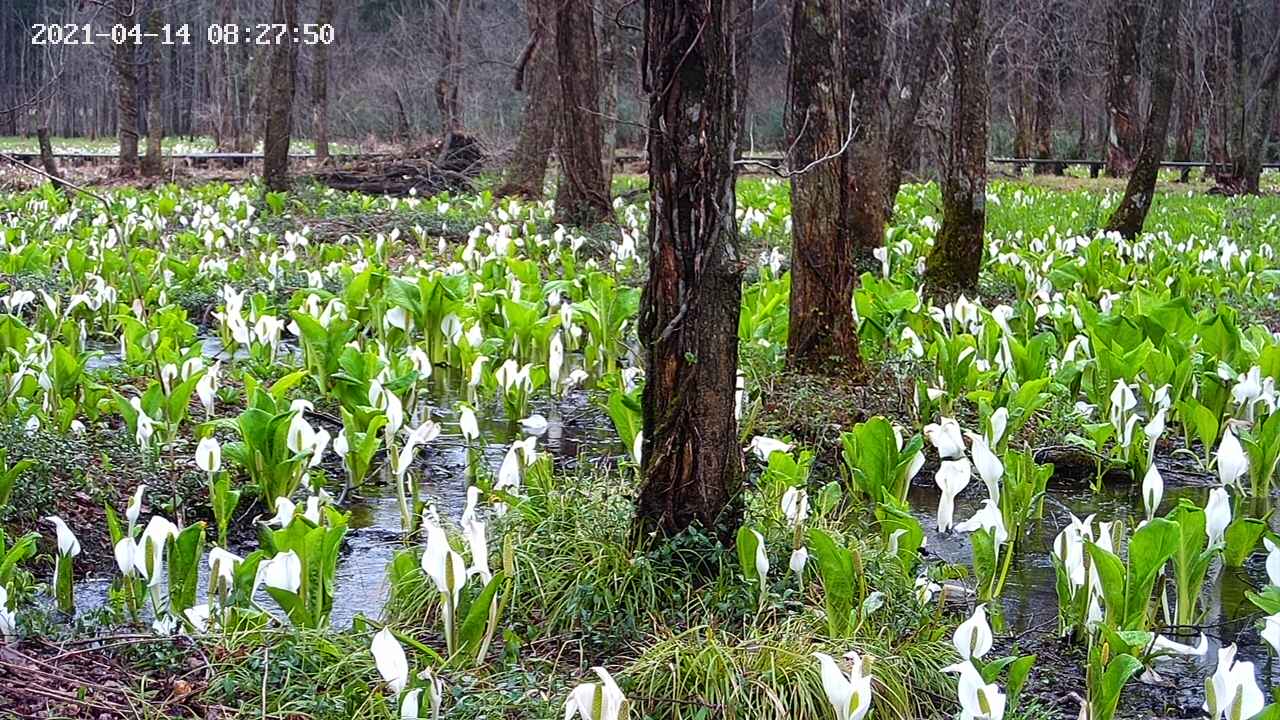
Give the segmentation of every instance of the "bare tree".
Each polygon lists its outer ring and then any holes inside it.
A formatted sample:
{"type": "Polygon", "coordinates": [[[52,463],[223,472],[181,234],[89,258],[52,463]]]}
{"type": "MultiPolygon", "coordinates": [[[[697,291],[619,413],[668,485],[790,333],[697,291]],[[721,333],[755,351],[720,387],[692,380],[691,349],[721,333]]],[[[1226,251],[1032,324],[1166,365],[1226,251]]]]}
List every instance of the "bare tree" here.
{"type": "Polygon", "coordinates": [[[925,94],[937,73],[939,55],[938,48],[945,24],[939,20],[936,8],[937,0],[925,0],[918,15],[918,20],[911,24],[908,36],[910,41],[896,102],[892,105],[888,145],[888,165],[886,169],[884,198],[886,218],[891,217],[906,168],[916,155],[920,129],[917,121],[925,94]]]}
{"type": "Polygon", "coordinates": [[[163,14],[159,0],[152,0],[147,22],[147,34],[152,35],[147,41],[147,89],[148,93],[147,108],[147,134],[146,153],[142,165],[143,174],[150,176],[159,175],[162,171],[162,145],[164,134],[164,87],[161,60],[161,35],[163,23],[163,14]]]}
{"type": "Polygon", "coordinates": [[[1177,71],[1178,53],[1177,47],[1181,0],[1161,0],[1157,19],[1158,27],[1154,40],[1157,50],[1153,70],[1153,79],[1151,91],[1151,107],[1143,135],[1142,147],[1120,203],[1106,224],[1108,229],[1131,239],[1140,233],[1154,196],[1156,182],[1166,145],[1177,71]]]}
{"type": "Polygon", "coordinates": [[[649,178],[652,195],[648,233],[650,265],[638,326],[647,361],[644,393],[643,462],[644,477],[636,509],[636,537],[643,541],[653,534],[674,535],[697,523],[729,542],[740,521],[738,444],[735,402],[742,272],[735,215],[735,3],[731,0],[649,0],[645,5],[645,82],[649,93],[649,178]]]}
{"type": "MultiPolygon", "coordinates": [[[[289,158],[292,117],[296,81],[296,46],[286,39],[272,47],[270,66],[270,90],[266,105],[266,122],[264,140],[263,182],[267,189],[274,191],[285,191],[290,187],[289,158]]],[[[297,0],[273,0],[273,23],[297,26],[297,0]]]]}
{"type": "Polygon", "coordinates": [[[516,74],[516,90],[526,91],[526,100],[518,140],[507,166],[503,181],[495,191],[498,196],[520,196],[532,199],[541,198],[550,152],[555,140],[560,88],[554,36],[554,0],[527,0],[526,5],[531,40],[522,55],[516,74]]]}
{"type": "Polygon", "coordinates": [[[600,92],[599,67],[591,0],[559,0],[556,12],[555,43],[560,74],[561,110],[558,147],[563,175],[556,201],[558,216],[565,222],[577,225],[592,225],[611,217],[610,192],[602,167],[604,138],[599,107],[600,92]]]}
{"type": "MultiPolygon", "coordinates": [[[[312,81],[312,99],[314,138],[316,160],[323,163],[330,159],[329,134],[329,46],[322,43],[315,47],[315,52],[312,81]]],[[[334,23],[334,0],[320,0],[316,21],[321,26],[334,23]]]]}
{"type": "Polygon", "coordinates": [[[1107,106],[1109,123],[1106,160],[1106,173],[1112,177],[1124,177],[1131,172],[1140,141],[1140,119],[1137,114],[1139,67],[1139,50],[1147,0],[1112,0],[1107,18],[1108,41],[1111,54],[1107,78],[1107,106]]]}
{"type": "Polygon", "coordinates": [[[989,118],[989,89],[987,71],[988,43],[985,0],[951,0],[952,19],[951,38],[952,60],[950,138],[941,186],[943,207],[943,221],[934,245],[927,259],[924,280],[931,293],[937,296],[976,290],[984,250],[986,170],[986,154],[989,118]]]}
{"type": "Polygon", "coordinates": [[[436,80],[435,91],[437,109],[440,116],[442,135],[446,137],[453,133],[461,131],[463,126],[459,94],[462,68],[461,49],[462,42],[461,33],[463,4],[462,0],[437,0],[439,45],[442,56],[440,73],[436,80]]]}
{"type": "MultiPolygon", "coordinates": [[[[113,61],[117,79],[117,129],[119,148],[119,158],[117,174],[122,177],[132,177],[137,173],[139,162],[138,153],[139,135],[137,126],[138,118],[138,92],[136,46],[132,41],[113,44],[113,61]]],[[[131,28],[139,19],[138,0],[114,0],[114,23],[131,28]]]]}

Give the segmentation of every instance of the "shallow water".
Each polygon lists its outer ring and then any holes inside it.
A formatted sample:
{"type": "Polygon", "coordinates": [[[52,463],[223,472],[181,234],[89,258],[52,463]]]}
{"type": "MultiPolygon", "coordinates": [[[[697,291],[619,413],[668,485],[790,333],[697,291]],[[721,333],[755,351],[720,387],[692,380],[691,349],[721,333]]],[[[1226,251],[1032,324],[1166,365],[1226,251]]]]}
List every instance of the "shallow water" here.
{"type": "MultiPolygon", "coordinates": [[[[369,481],[350,496],[341,508],[351,514],[337,573],[331,622],[336,629],[349,627],[356,615],[378,617],[389,593],[387,569],[396,551],[409,545],[402,539],[400,510],[393,486],[369,481]]],[[[442,518],[458,521],[465,506],[467,486],[467,452],[458,426],[457,399],[463,387],[457,374],[440,367],[433,376],[426,402],[411,423],[416,424],[428,416],[443,427],[440,436],[421,451],[410,473],[418,480],[420,498],[436,507],[442,518]]],[[[538,437],[538,452],[549,454],[558,470],[574,466],[582,453],[595,460],[618,456],[624,451],[605,413],[590,405],[585,391],[577,390],[555,404],[544,396],[532,403],[531,411],[545,415],[549,425],[538,437]]],[[[504,418],[502,402],[486,403],[477,413],[481,436],[483,462],[495,475],[511,443],[528,436],[517,423],[504,418]]],[[[82,611],[100,607],[108,601],[108,590],[115,576],[114,565],[106,576],[89,576],[76,582],[76,607],[82,611]]],[[[201,562],[199,603],[205,601],[209,569],[206,562],[201,562]]],[[[242,545],[232,543],[231,551],[242,556],[256,549],[256,544],[242,545]]],[[[266,608],[276,607],[263,590],[256,599],[266,608]]],[[[206,346],[212,356],[221,350],[214,337],[206,346]]],[[[328,487],[335,497],[342,488],[328,487]]],[[[334,434],[339,428],[327,428],[334,434]]]]}
{"type": "MultiPolygon", "coordinates": [[[[1056,577],[1050,558],[1053,540],[1068,521],[1068,511],[1080,518],[1096,513],[1098,521],[1126,520],[1132,525],[1145,516],[1139,486],[1129,481],[1107,481],[1096,493],[1087,482],[1055,475],[1048,483],[1042,521],[1032,525],[1014,560],[999,604],[1005,625],[999,635],[1016,636],[1026,633],[1057,633],[1056,577]]],[[[1280,668],[1269,662],[1269,649],[1254,626],[1262,613],[1244,595],[1266,584],[1265,557],[1260,550],[1242,568],[1227,568],[1216,562],[1205,578],[1201,607],[1208,610],[1201,626],[1211,642],[1209,651],[1192,671],[1207,672],[1215,667],[1218,647],[1236,642],[1239,648],[1237,659],[1253,661],[1264,687],[1280,681],[1280,668]]],[[[946,562],[967,566],[971,565],[971,548],[967,534],[937,531],[936,511],[940,493],[929,470],[919,473],[909,492],[909,500],[925,531],[927,552],[946,562]]],[[[1203,508],[1210,489],[1218,484],[1215,477],[1161,467],[1166,486],[1157,515],[1165,515],[1185,497],[1203,508]]],[[[976,476],[956,501],[954,517],[958,523],[973,515],[987,496],[986,487],[976,476]]],[[[1165,675],[1184,660],[1170,659],[1161,662],[1161,672],[1165,675]]],[[[1198,636],[1172,638],[1195,645],[1198,636]]],[[[1269,520],[1273,530],[1278,527],[1275,515],[1269,520]]]]}

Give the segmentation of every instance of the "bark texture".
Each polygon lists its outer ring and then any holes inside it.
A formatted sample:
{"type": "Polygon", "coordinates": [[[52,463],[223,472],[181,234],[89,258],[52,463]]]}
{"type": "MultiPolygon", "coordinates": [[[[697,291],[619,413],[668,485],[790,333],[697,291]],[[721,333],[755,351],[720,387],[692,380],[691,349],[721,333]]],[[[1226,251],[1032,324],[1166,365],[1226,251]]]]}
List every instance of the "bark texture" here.
{"type": "Polygon", "coordinates": [[[563,176],[556,200],[558,217],[563,223],[584,226],[602,222],[611,216],[610,193],[602,167],[604,137],[599,108],[600,86],[598,56],[591,0],[562,0],[557,4],[555,37],[561,96],[561,114],[558,146],[563,176]]]}
{"type": "MultiPolygon", "coordinates": [[[[290,187],[289,158],[292,117],[296,80],[296,46],[289,42],[283,42],[272,48],[270,66],[270,90],[266,105],[267,116],[264,139],[264,155],[263,176],[264,184],[270,191],[285,191],[290,187]]],[[[296,26],[298,17],[296,0],[273,0],[273,22],[296,26]]]]}
{"type": "Polygon", "coordinates": [[[1181,0],[1160,0],[1157,33],[1153,39],[1157,48],[1153,71],[1151,94],[1152,102],[1143,136],[1142,147],[1120,203],[1107,223],[1107,230],[1117,232],[1130,239],[1140,233],[1153,200],[1158,172],[1164,156],[1176,79],[1178,56],[1177,46],[1181,0]]]}
{"type": "Polygon", "coordinates": [[[736,124],[734,68],[734,0],[649,0],[645,6],[645,82],[649,93],[649,178],[652,197],[648,230],[650,273],[643,294],[639,331],[647,359],[644,410],[643,481],[636,509],[636,538],[643,543],[653,534],[670,536],[698,524],[730,543],[740,520],[740,455],[734,414],[742,269],[735,215],[735,170],[736,124]]]}
{"type": "MultiPolygon", "coordinates": [[[[117,174],[121,177],[131,177],[137,174],[139,164],[138,101],[137,46],[131,41],[113,45],[113,64],[117,79],[117,112],[119,155],[117,174]]],[[[137,0],[113,0],[113,23],[131,27],[141,19],[137,0]]]]}
{"type": "Polygon", "coordinates": [[[738,151],[741,155],[751,149],[751,134],[748,125],[748,111],[750,104],[752,50],[755,27],[755,0],[737,0],[737,9],[735,18],[736,56],[735,70],[737,87],[736,105],[738,133],[738,151]]]}
{"type": "MultiPolygon", "coordinates": [[[[329,134],[329,98],[328,94],[329,76],[329,46],[323,43],[315,46],[312,85],[312,104],[315,151],[317,162],[327,162],[330,157],[329,134]]],[[[316,21],[318,25],[332,24],[334,16],[334,0],[320,0],[316,21]]]]}
{"type": "MultiPolygon", "coordinates": [[[[849,231],[846,195],[854,186],[844,144],[848,132],[849,80],[841,46],[843,14],[840,0],[794,0],[791,11],[791,55],[788,90],[787,132],[794,175],[791,182],[792,222],[792,257],[787,359],[791,366],[823,372],[845,365],[860,366],[856,331],[851,312],[856,250],[853,233],[849,231]]],[[[883,222],[882,204],[875,206],[874,213],[883,222]]]]}
{"type": "Polygon", "coordinates": [[[984,0],[951,0],[952,16],[952,91],[949,145],[942,184],[943,221],[934,245],[927,259],[924,280],[930,293],[936,297],[946,297],[963,292],[975,292],[984,251],[986,166],[986,153],[989,119],[989,90],[986,61],[988,48],[984,0]]]}
{"type": "MultiPolygon", "coordinates": [[[[848,84],[851,114],[841,121],[851,141],[845,155],[845,174],[844,185],[845,231],[849,236],[854,256],[855,274],[880,266],[872,252],[884,244],[885,218],[882,209],[885,205],[886,149],[885,145],[887,94],[884,67],[886,20],[884,0],[843,0],[843,39],[844,71],[848,84]]],[[[851,293],[845,299],[846,311],[851,302],[851,293]]]]}
{"type": "Polygon", "coordinates": [[[1109,48],[1110,54],[1107,81],[1108,138],[1105,170],[1109,177],[1123,177],[1131,172],[1140,141],[1139,118],[1137,114],[1139,67],[1139,50],[1146,0],[1113,0],[1109,7],[1107,22],[1109,48]]]}
{"type": "Polygon", "coordinates": [[[517,71],[515,89],[526,91],[526,100],[518,140],[507,166],[503,182],[494,192],[499,196],[519,196],[531,199],[541,199],[551,150],[555,143],[560,90],[554,33],[554,7],[551,0],[528,0],[526,8],[531,38],[531,46],[517,71]]]}

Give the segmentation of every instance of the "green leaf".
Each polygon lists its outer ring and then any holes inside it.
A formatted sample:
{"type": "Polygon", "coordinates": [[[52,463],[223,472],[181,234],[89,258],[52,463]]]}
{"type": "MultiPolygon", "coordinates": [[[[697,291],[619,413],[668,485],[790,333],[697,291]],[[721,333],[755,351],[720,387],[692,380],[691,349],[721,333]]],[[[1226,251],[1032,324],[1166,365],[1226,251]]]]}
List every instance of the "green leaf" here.
{"type": "Polygon", "coordinates": [[[1225,532],[1225,542],[1224,563],[1229,567],[1241,567],[1244,563],[1253,553],[1261,538],[1268,528],[1266,523],[1259,519],[1244,517],[1238,517],[1230,523],[1225,532]]]}
{"type": "Polygon", "coordinates": [[[853,558],[849,550],[839,545],[823,530],[814,528],[809,531],[809,547],[818,567],[823,589],[829,630],[833,638],[845,637],[850,628],[850,617],[855,606],[853,558]]]}
{"type": "Polygon", "coordinates": [[[755,564],[756,553],[759,548],[760,541],[756,533],[753,529],[744,526],[739,529],[737,536],[737,551],[743,576],[749,583],[760,583],[760,578],[755,564]]]}
{"type": "MultiPolygon", "coordinates": [[[[497,612],[496,603],[497,593],[508,583],[508,579],[500,572],[493,576],[480,593],[472,601],[459,630],[459,643],[457,653],[463,657],[473,657],[483,645],[484,638],[490,625],[490,612],[497,612]]],[[[480,663],[484,658],[474,657],[475,662],[480,663]]]]}
{"type": "Polygon", "coordinates": [[[176,616],[181,617],[184,610],[194,606],[199,582],[199,573],[205,539],[203,522],[197,522],[183,530],[173,542],[167,564],[170,606],[170,611],[176,616]]]}

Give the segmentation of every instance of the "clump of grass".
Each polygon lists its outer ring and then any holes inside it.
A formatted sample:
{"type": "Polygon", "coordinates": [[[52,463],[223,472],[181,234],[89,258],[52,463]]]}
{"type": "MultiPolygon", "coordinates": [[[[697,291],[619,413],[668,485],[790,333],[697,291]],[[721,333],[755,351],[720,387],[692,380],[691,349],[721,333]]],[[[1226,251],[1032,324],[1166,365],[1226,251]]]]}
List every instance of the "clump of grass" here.
{"type": "Polygon", "coordinates": [[[940,669],[949,663],[951,650],[944,641],[906,641],[894,647],[854,640],[833,642],[816,638],[809,624],[799,619],[766,629],[753,629],[741,637],[707,625],[660,637],[631,664],[624,675],[628,695],[646,718],[681,720],[712,717],[730,719],[765,718],[832,718],[830,706],[822,687],[818,663],[811,653],[824,651],[837,657],[853,649],[863,655],[866,671],[872,673],[876,717],[901,719],[937,716],[951,691],[940,669]]]}
{"type": "MultiPolygon", "coordinates": [[[[730,552],[709,536],[692,531],[653,550],[635,550],[630,535],[633,513],[633,481],[616,471],[583,470],[577,475],[561,477],[528,487],[529,499],[493,525],[498,548],[511,537],[514,584],[503,625],[516,630],[525,642],[570,634],[585,645],[592,654],[614,652],[665,624],[683,625],[696,595],[702,603],[721,597],[719,578],[728,576],[727,563],[736,562],[730,552]]],[[[431,622],[435,616],[436,592],[421,572],[409,570],[396,579],[385,617],[394,622],[431,622]]]]}

